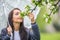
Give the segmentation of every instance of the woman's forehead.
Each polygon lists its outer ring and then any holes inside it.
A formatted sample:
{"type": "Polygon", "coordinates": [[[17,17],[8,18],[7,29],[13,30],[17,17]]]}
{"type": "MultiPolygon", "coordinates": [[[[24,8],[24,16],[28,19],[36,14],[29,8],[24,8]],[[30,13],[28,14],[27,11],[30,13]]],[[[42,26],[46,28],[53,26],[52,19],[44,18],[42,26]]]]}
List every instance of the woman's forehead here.
{"type": "Polygon", "coordinates": [[[18,9],[14,10],[14,12],[20,12],[20,10],[16,10],[18,9]]]}

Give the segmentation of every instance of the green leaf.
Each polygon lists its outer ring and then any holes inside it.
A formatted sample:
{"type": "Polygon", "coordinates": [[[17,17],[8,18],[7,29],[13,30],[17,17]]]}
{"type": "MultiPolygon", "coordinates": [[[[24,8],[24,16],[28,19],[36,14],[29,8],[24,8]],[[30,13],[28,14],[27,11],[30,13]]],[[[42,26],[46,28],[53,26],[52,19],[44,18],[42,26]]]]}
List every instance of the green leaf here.
{"type": "Polygon", "coordinates": [[[31,6],[27,5],[26,4],[25,11],[21,12],[23,11],[20,12],[20,16],[23,17],[29,14],[30,8],[30,7],[31,6]]]}

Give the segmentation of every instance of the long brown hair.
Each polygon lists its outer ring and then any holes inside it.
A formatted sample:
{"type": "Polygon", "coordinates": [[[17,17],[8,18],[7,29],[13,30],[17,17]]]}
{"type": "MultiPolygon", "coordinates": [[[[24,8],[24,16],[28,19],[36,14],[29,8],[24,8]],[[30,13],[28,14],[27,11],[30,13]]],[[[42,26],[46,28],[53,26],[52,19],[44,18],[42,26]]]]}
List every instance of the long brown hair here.
{"type": "MultiPolygon", "coordinates": [[[[20,23],[19,34],[21,38],[21,40],[27,40],[27,33],[24,27],[23,22],[20,23]]],[[[13,17],[13,11],[16,10],[22,11],[20,9],[16,8],[15,8],[9,13],[8,20],[10,25],[12,29],[13,36],[13,40],[14,40],[14,28],[12,27],[14,27],[12,19],[13,17]]]]}

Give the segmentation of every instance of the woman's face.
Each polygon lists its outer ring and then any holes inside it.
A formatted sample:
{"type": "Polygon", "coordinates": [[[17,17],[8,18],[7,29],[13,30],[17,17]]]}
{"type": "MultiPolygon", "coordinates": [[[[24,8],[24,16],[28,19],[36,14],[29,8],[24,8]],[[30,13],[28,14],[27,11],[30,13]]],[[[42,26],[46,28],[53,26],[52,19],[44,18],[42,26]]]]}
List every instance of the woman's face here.
{"type": "Polygon", "coordinates": [[[20,15],[20,10],[17,10],[17,9],[13,11],[13,22],[15,22],[19,23],[23,21],[23,19],[20,15]]]}

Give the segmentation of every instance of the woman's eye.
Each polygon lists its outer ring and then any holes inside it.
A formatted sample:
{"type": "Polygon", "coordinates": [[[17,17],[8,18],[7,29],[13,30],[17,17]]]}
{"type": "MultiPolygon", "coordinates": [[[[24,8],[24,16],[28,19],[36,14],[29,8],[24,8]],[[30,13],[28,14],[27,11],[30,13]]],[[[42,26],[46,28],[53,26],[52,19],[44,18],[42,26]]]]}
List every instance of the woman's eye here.
{"type": "Polygon", "coordinates": [[[19,13],[14,14],[17,15],[19,15],[19,13]]]}

